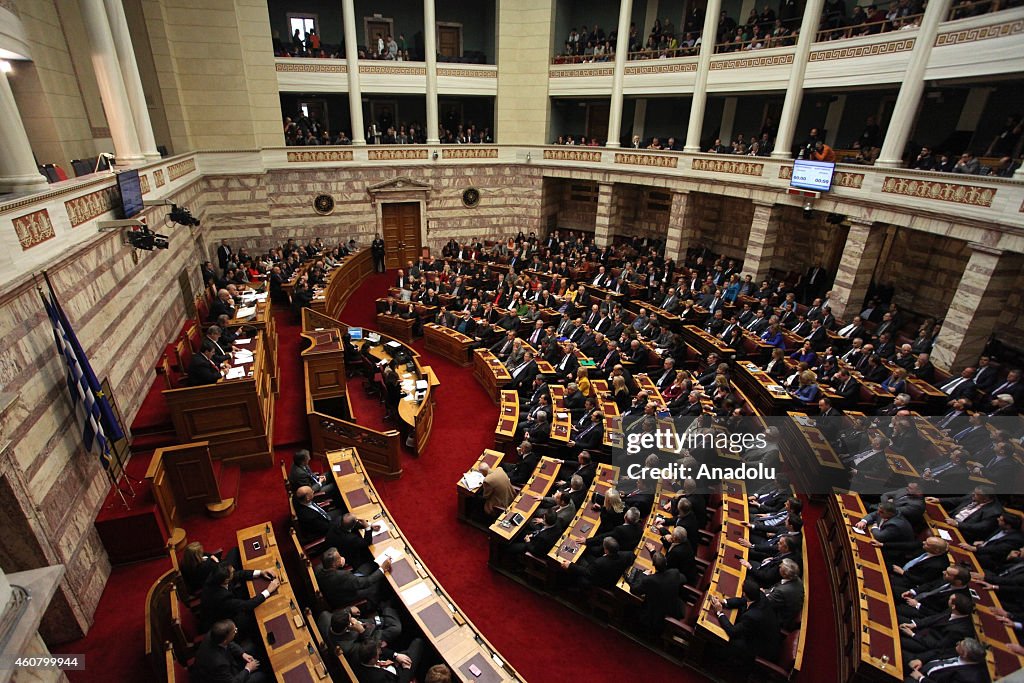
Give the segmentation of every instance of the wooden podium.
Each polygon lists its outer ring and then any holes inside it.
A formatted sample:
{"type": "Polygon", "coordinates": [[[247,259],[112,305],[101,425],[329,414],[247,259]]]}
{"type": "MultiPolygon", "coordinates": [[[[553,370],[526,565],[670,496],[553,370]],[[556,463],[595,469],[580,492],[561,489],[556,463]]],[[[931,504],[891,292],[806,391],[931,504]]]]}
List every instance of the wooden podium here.
{"type": "Polygon", "coordinates": [[[209,442],[203,441],[157,449],[152,456],[146,477],[150,484],[156,503],[169,534],[168,544],[180,550],[184,545],[187,536],[180,522],[188,516],[204,512],[215,518],[225,517],[233,512],[235,505],[235,498],[222,498],[215,469],[210,456],[209,442]]]}

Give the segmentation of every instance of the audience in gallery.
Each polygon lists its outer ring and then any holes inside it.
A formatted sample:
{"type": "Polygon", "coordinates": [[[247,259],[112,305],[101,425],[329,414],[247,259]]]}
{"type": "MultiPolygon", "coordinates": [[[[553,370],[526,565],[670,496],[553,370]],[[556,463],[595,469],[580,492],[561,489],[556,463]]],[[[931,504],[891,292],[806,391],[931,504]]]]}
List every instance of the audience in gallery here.
{"type": "MultiPolygon", "coordinates": [[[[384,108],[377,119],[368,124],[365,138],[368,145],[395,144],[426,144],[427,136],[423,125],[417,122],[396,122],[389,108],[384,108]]],[[[344,130],[333,136],[319,120],[300,111],[295,118],[285,117],[284,122],[285,143],[289,146],[348,145],[353,143],[344,130]]],[[[489,127],[478,128],[472,120],[465,124],[448,115],[439,127],[439,139],[442,144],[492,144],[494,139],[489,127]]]]}
{"type": "MultiPolygon", "coordinates": [[[[328,58],[345,59],[344,45],[340,44],[331,46],[322,43],[316,29],[311,29],[304,35],[300,29],[296,28],[287,44],[280,40],[277,30],[273,31],[273,41],[274,53],[276,57],[328,58]]],[[[366,60],[413,61],[409,44],[403,33],[398,33],[397,37],[390,34],[377,33],[369,46],[358,46],[358,59],[366,60]]],[[[417,54],[417,61],[422,61],[422,57],[417,54]]]]}

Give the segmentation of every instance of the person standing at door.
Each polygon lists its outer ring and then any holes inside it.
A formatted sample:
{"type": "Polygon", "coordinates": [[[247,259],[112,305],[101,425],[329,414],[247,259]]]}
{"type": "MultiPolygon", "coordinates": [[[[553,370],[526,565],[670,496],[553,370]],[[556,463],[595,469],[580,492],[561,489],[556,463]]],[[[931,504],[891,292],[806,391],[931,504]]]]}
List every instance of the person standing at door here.
{"type": "Polygon", "coordinates": [[[381,273],[385,271],[385,244],[379,233],[377,233],[371,245],[372,254],[374,261],[375,272],[381,273]]]}

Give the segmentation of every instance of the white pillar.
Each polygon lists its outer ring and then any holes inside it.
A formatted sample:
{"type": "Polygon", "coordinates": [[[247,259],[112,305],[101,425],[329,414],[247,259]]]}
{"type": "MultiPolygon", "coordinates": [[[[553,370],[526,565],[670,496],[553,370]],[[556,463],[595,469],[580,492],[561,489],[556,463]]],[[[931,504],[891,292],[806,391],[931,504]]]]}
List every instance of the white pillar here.
{"type": "Polygon", "coordinates": [[[343,20],[343,27],[347,68],[352,144],[361,146],[366,144],[363,117],[361,92],[359,78],[358,45],[356,30],[354,7],[354,0],[342,0],[343,20]]]}
{"type": "Polygon", "coordinates": [[[620,8],[617,35],[617,40],[613,76],[613,86],[610,105],[609,124],[606,147],[620,147],[620,140],[623,100],[624,69],[628,54],[629,44],[629,31],[631,20],[632,0],[620,0],[620,8]]]}
{"type": "Polygon", "coordinates": [[[108,19],[133,119],[138,136],[142,154],[148,160],[159,160],[161,156],[157,149],[144,92],[133,47],[131,34],[126,18],[121,0],[104,0],[108,19]]]}
{"type": "Polygon", "coordinates": [[[691,105],[684,151],[689,152],[700,152],[700,139],[702,131],[707,95],[707,84],[710,67],[711,58],[713,54],[717,37],[717,28],[721,7],[721,0],[708,0],[707,4],[699,54],[694,90],[691,105]]]}
{"type": "Polygon", "coordinates": [[[6,73],[0,71],[0,193],[31,192],[45,189],[48,184],[47,178],[40,174],[6,73]]]}
{"type": "Polygon", "coordinates": [[[659,0],[647,0],[645,7],[645,12],[644,25],[640,27],[638,31],[639,35],[644,36],[648,35],[653,27],[654,23],[658,19],[659,5],[659,0]]]}
{"type": "Polygon", "coordinates": [[[437,61],[436,26],[434,0],[424,0],[424,43],[426,66],[426,92],[427,144],[440,144],[437,90],[437,61]]]}
{"type": "Polygon", "coordinates": [[[80,6],[90,45],[91,57],[104,110],[115,148],[116,164],[129,165],[145,161],[140,148],[139,140],[127,94],[103,0],[80,0],[80,6]]]}
{"type": "Polygon", "coordinates": [[[842,94],[835,96],[834,100],[830,102],[828,106],[824,125],[826,129],[826,136],[825,143],[831,147],[835,148],[839,128],[841,123],[846,101],[847,95],[842,94]]]}
{"type": "Polygon", "coordinates": [[[799,35],[776,138],[771,158],[787,159],[791,157],[794,133],[803,96],[803,84],[811,46],[815,40],[819,26],[824,0],[808,0],[803,12],[799,35]]]}
{"type": "Polygon", "coordinates": [[[725,97],[721,122],[718,135],[722,140],[724,144],[728,144],[733,138],[733,131],[736,109],[738,98],[734,96],[725,97]]]}
{"type": "Polygon", "coordinates": [[[914,36],[915,42],[886,133],[879,156],[875,163],[876,166],[896,168],[902,165],[903,155],[925,86],[925,72],[936,37],[939,25],[948,15],[952,0],[933,0],[928,3],[920,26],[914,36]]]}
{"type": "MultiPolygon", "coordinates": [[[[967,94],[956,128],[957,131],[973,131],[977,129],[991,93],[996,88],[990,87],[972,87],[967,94]]],[[[979,154],[985,153],[986,149],[978,149],[979,154]]]]}
{"type": "Polygon", "coordinates": [[[639,136],[642,142],[645,137],[645,126],[647,103],[647,98],[638,98],[635,103],[632,130],[632,136],[639,136]]]}

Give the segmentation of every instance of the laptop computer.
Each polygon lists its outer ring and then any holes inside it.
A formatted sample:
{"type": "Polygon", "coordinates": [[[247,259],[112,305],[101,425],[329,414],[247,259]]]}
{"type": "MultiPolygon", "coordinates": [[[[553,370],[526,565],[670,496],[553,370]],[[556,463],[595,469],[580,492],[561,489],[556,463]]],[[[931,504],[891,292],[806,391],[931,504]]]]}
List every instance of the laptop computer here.
{"type": "Polygon", "coordinates": [[[349,327],[348,331],[351,341],[361,341],[363,338],[363,328],[359,327],[349,327]]]}

